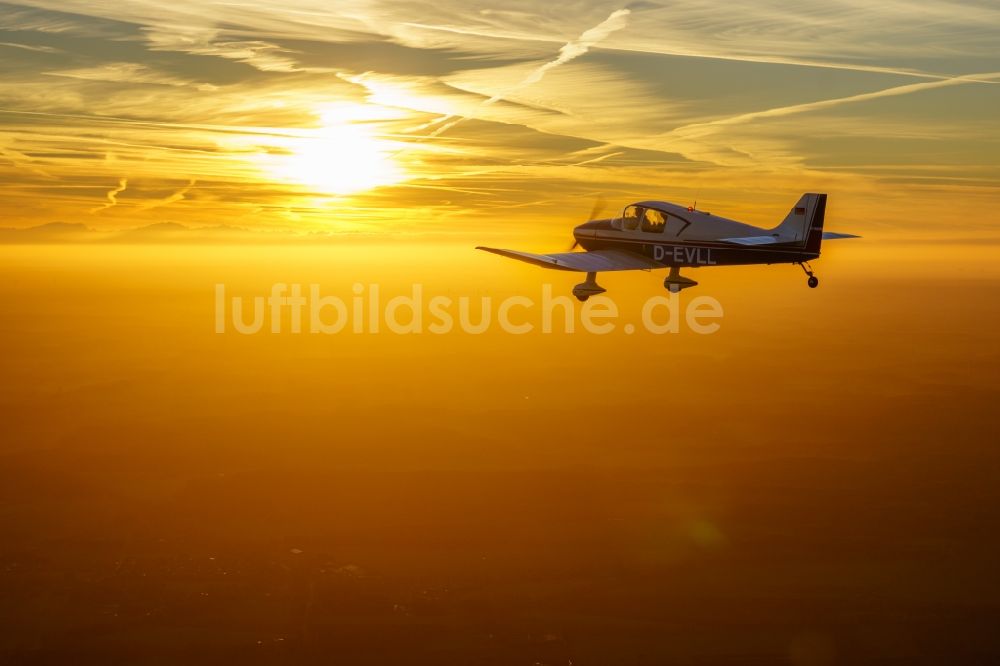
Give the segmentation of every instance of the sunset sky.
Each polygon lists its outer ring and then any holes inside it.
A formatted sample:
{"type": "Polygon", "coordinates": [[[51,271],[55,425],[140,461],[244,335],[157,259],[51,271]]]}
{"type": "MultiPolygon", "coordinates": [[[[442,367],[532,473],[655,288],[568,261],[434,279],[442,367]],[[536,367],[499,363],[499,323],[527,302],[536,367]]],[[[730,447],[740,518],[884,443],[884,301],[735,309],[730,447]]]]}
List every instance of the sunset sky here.
{"type": "Polygon", "coordinates": [[[61,220],[107,231],[167,221],[194,226],[226,224],[271,231],[332,233],[566,235],[600,194],[614,207],[652,197],[688,203],[760,224],[774,223],[802,191],[830,192],[832,225],[872,236],[994,236],[997,232],[1000,125],[1000,9],[992,2],[802,2],[792,11],[778,1],[609,3],[584,0],[570,3],[359,0],[264,2],[34,0],[0,5],[0,171],[3,182],[2,227],[24,227],[61,220]]]}
{"type": "MultiPolygon", "coordinates": [[[[996,414],[1000,388],[1000,6],[995,0],[693,0],[624,2],[511,0],[28,0],[0,5],[0,661],[6,664],[385,664],[481,665],[791,664],[1000,664],[996,622],[1000,608],[1000,455],[996,414]],[[539,330],[539,309],[516,311],[537,328],[521,336],[495,325],[483,333],[312,333],[263,326],[251,335],[217,327],[218,287],[257,313],[276,285],[316,286],[344,300],[377,287],[385,300],[414,293],[482,302],[556,294],[574,317],[584,308],[568,295],[581,277],[475,251],[476,245],[561,253],[600,197],[610,217],[635,200],[664,199],[771,229],[805,192],[827,192],[826,230],[862,236],[823,243],[816,290],[794,264],[684,268],[699,284],[675,297],[682,306],[710,297],[724,310],[716,333],[539,330]]],[[[664,296],[664,270],[599,274],[624,323],[637,323],[645,303],[664,296]]]]}

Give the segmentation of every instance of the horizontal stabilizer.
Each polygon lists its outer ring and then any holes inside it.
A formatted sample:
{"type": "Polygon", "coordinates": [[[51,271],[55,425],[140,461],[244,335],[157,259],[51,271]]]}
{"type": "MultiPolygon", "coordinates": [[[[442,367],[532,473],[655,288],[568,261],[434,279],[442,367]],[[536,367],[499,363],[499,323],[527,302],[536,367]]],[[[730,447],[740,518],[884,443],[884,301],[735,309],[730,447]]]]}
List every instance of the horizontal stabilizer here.
{"type": "Polygon", "coordinates": [[[824,231],[822,235],[823,240],[841,239],[848,238],[860,238],[861,236],[856,235],[852,234],[824,231]]]}
{"type": "Polygon", "coordinates": [[[663,268],[663,265],[644,256],[621,250],[603,250],[546,254],[535,254],[518,251],[484,247],[477,247],[477,249],[551,269],[587,272],[597,272],[627,270],[635,270],[663,268]]]}

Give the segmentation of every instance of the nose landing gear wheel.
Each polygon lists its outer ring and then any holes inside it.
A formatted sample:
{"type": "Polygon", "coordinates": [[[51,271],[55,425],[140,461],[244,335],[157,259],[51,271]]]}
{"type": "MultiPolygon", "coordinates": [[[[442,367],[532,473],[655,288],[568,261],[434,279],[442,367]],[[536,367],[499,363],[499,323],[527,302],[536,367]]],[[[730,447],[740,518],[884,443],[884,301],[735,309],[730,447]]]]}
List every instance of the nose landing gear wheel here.
{"type": "Polygon", "coordinates": [[[814,276],[810,276],[808,279],[807,283],[810,289],[811,288],[815,288],[818,286],[819,282],[818,278],[814,276]]]}

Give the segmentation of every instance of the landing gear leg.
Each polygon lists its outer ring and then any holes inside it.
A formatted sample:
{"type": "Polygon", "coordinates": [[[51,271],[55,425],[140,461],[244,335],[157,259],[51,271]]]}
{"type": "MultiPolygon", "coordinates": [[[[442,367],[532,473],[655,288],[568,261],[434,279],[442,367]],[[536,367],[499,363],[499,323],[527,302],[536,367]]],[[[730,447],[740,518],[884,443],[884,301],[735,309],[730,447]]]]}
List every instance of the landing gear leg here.
{"type": "Polygon", "coordinates": [[[664,287],[671,293],[678,293],[682,290],[697,285],[697,282],[689,278],[679,275],[680,268],[676,266],[671,267],[669,275],[664,280],[664,287]]]}
{"type": "Polygon", "coordinates": [[[803,270],[808,277],[807,283],[809,288],[815,288],[819,285],[819,281],[812,270],[810,265],[807,261],[805,262],[796,262],[803,270]]]}
{"type": "Polygon", "coordinates": [[[575,286],[572,291],[573,295],[581,302],[586,302],[590,296],[596,295],[607,291],[596,283],[596,272],[588,272],[586,281],[575,286]]]}

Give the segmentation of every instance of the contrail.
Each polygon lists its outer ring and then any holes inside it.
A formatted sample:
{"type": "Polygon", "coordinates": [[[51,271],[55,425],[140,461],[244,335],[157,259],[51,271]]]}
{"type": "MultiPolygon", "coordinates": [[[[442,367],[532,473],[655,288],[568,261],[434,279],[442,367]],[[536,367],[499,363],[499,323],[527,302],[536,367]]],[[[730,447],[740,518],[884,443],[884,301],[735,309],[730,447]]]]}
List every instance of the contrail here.
{"type": "MultiPolygon", "coordinates": [[[[581,34],[578,38],[565,44],[560,48],[558,56],[553,60],[545,63],[536,68],[517,84],[502,93],[497,94],[482,102],[479,106],[488,106],[501,101],[506,97],[542,80],[550,70],[567,63],[585,54],[593,47],[614,33],[627,25],[627,18],[632,12],[628,9],[619,9],[610,14],[603,22],[581,34]]],[[[449,115],[431,124],[447,123],[439,127],[425,138],[434,138],[469,118],[464,116],[454,120],[455,115],[449,115]]]]}
{"type": "Polygon", "coordinates": [[[744,124],[762,118],[780,117],[829,108],[852,103],[908,94],[925,90],[971,83],[991,83],[1000,76],[1000,72],[962,75],[945,79],[898,86],[871,92],[836,98],[745,113],[701,123],[694,123],[680,127],[668,132],[665,136],[680,136],[684,138],[697,138],[711,133],[717,127],[744,124]]]}
{"type": "Polygon", "coordinates": [[[164,206],[184,200],[186,197],[185,195],[194,187],[197,181],[192,178],[186,186],[163,199],[150,202],[141,206],[141,210],[146,210],[159,207],[164,206]]]}
{"type": "Polygon", "coordinates": [[[117,196],[127,189],[127,178],[122,177],[119,181],[118,187],[111,190],[106,195],[108,203],[90,210],[91,215],[99,212],[117,205],[117,196]]]}
{"type": "MultiPolygon", "coordinates": [[[[659,46],[617,44],[607,48],[616,51],[631,53],[651,54],[743,62],[773,64],[864,72],[872,72],[931,79],[949,79],[950,75],[936,74],[922,71],[881,66],[865,65],[847,62],[834,62],[769,55],[728,54],[694,50],[690,48],[674,48],[659,46]]],[[[513,36],[501,33],[413,22],[407,22],[403,25],[425,30],[496,39],[515,39],[519,41],[532,41],[549,43],[557,40],[520,34],[513,36]]],[[[982,83],[998,83],[995,81],[978,81],[982,83]]]]}

